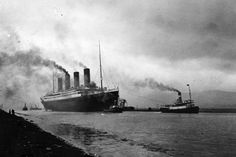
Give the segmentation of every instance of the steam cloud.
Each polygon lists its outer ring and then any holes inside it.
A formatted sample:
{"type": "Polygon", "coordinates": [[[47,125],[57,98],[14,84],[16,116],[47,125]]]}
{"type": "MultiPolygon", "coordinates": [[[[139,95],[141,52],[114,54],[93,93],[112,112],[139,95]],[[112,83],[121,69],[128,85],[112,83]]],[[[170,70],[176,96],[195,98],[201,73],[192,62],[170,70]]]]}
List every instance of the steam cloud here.
{"type": "Polygon", "coordinates": [[[7,99],[12,97],[16,94],[14,93],[17,93],[19,89],[19,86],[16,84],[14,84],[13,87],[9,88],[11,87],[6,87],[5,94],[5,98],[7,99]]]}
{"type": "Polygon", "coordinates": [[[83,68],[87,68],[88,67],[81,62],[76,63],[81,67],[83,68]]]}
{"type": "Polygon", "coordinates": [[[162,91],[169,91],[180,92],[180,91],[174,88],[167,85],[165,85],[162,83],[160,83],[156,81],[152,78],[147,78],[143,81],[138,81],[134,82],[134,86],[139,87],[145,88],[143,87],[148,87],[152,89],[158,89],[162,91]]]}
{"type": "Polygon", "coordinates": [[[1,52],[0,55],[0,59],[1,63],[0,64],[0,68],[3,66],[7,66],[12,64],[16,64],[19,66],[45,66],[51,68],[55,67],[56,68],[61,71],[67,74],[68,74],[67,70],[61,66],[59,65],[54,61],[47,59],[45,59],[38,55],[39,52],[36,52],[32,50],[29,50],[31,51],[25,53],[23,52],[16,52],[16,53],[12,55],[8,55],[7,53],[1,52]]]}
{"type": "Polygon", "coordinates": [[[77,66],[78,65],[83,68],[87,68],[88,67],[81,62],[77,61],[73,61],[74,66],[77,66]]]}
{"type": "Polygon", "coordinates": [[[63,61],[67,63],[69,66],[75,68],[72,70],[77,71],[78,69],[76,68],[80,67],[83,68],[87,68],[87,66],[83,63],[79,61],[78,60],[77,58],[73,58],[73,57],[68,55],[62,54],[61,56],[63,61]]]}
{"type": "MultiPolygon", "coordinates": [[[[36,49],[37,50],[33,50],[26,51],[18,51],[13,54],[9,54],[5,52],[0,52],[0,81],[1,89],[0,94],[4,97],[1,97],[3,103],[19,104],[20,103],[30,102],[39,103],[39,97],[47,92],[51,89],[51,77],[50,72],[55,68],[66,74],[68,74],[67,70],[58,64],[54,61],[44,58],[40,56],[40,51],[36,49]]],[[[13,106],[16,107],[18,106],[13,106]]]]}

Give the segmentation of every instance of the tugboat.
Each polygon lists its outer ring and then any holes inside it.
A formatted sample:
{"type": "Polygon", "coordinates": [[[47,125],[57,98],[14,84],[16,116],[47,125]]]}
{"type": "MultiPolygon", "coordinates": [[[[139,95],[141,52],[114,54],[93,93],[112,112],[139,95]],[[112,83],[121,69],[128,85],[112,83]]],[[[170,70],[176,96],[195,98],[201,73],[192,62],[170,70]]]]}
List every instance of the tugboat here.
{"type": "Polygon", "coordinates": [[[116,105],[111,106],[109,109],[105,109],[104,112],[107,113],[122,113],[123,111],[124,110],[120,107],[116,105]]]}
{"type": "Polygon", "coordinates": [[[22,110],[25,111],[29,110],[28,109],[26,105],[26,102],[22,110]]]}
{"type": "Polygon", "coordinates": [[[128,102],[124,99],[119,98],[118,103],[115,101],[113,106],[110,106],[109,109],[105,109],[104,112],[109,113],[122,113],[124,109],[125,103],[126,103],[128,102]]]}
{"type": "Polygon", "coordinates": [[[199,107],[197,106],[195,106],[194,102],[191,98],[191,93],[190,86],[188,83],[187,85],[189,88],[189,100],[182,101],[182,95],[180,91],[177,91],[178,95],[178,98],[174,104],[166,105],[165,105],[161,107],[160,106],[160,111],[163,113],[199,113],[199,107]]]}

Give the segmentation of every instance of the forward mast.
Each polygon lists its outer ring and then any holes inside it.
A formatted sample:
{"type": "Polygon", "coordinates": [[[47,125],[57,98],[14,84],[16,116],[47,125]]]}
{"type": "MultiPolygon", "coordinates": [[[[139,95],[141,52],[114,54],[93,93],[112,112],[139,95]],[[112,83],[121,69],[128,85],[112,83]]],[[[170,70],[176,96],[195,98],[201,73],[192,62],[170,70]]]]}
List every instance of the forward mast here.
{"type": "Polygon", "coordinates": [[[99,42],[99,57],[100,71],[100,78],[101,86],[101,90],[103,90],[103,81],[102,70],[101,57],[101,53],[100,40],[99,42]]]}

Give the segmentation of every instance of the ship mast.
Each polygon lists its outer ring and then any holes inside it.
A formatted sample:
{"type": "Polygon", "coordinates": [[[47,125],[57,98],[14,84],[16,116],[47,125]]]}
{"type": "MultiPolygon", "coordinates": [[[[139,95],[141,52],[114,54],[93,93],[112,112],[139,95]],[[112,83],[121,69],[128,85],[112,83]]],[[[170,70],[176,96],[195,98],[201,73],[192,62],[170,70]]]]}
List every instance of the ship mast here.
{"type": "Polygon", "coordinates": [[[99,56],[100,70],[100,76],[101,86],[101,90],[103,90],[103,82],[102,69],[101,58],[101,54],[100,41],[99,42],[99,56]]]}

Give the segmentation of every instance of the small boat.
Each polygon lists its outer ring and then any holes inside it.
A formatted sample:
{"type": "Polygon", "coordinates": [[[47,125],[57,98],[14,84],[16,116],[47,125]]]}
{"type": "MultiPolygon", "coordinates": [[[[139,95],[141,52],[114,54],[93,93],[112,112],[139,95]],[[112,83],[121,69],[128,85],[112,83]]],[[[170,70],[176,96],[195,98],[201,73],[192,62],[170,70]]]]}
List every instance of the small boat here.
{"type": "Polygon", "coordinates": [[[124,110],[120,107],[116,105],[111,106],[109,109],[105,109],[104,112],[111,113],[122,113],[123,111],[124,110]]]}
{"type": "Polygon", "coordinates": [[[174,104],[166,105],[164,105],[160,107],[160,111],[163,113],[199,113],[199,107],[197,106],[195,106],[194,102],[191,98],[191,93],[189,84],[186,85],[189,87],[189,95],[190,99],[188,100],[182,101],[182,96],[180,91],[177,91],[178,95],[178,98],[174,104]]]}
{"type": "Polygon", "coordinates": [[[29,110],[28,109],[26,105],[27,104],[25,104],[22,110],[25,111],[29,110]]]}
{"type": "Polygon", "coordinates": [[[30,110],[42,110],[42,108],[40,108],[36,105],[33,107],[31,104],[30,110]]]}

